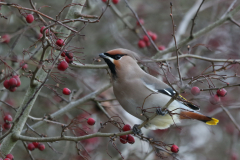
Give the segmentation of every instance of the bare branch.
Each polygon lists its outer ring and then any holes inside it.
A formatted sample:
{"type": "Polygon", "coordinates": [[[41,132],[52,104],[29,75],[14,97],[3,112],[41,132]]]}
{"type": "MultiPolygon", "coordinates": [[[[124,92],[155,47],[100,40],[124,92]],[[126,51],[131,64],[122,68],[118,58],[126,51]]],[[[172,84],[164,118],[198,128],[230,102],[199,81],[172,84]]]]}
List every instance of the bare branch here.
{"type": "Polygon", "coordinates": [[[228,116],[231,120],[232,122],[238,130],[240,133],[240,127],[235,120],[228,110],[229,109],[226,109],[222,104],[220,105],[223,110],[228,116]]]}

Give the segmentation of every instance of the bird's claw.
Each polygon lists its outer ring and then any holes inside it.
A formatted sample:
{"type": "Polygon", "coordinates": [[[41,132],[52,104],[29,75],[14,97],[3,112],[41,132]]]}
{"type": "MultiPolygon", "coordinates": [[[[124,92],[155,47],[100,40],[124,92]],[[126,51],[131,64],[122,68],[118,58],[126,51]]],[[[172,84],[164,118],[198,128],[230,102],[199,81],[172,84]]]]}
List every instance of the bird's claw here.
{"type": "Polygon", "coordinates": [[[163,111],[161,108],[157,108],[156,111],[157,114],[160,115],[164,116],[165,115],[168,113],[168,110],[164,109],[163,111]]]}
{"type": "Polygon", "coordinates": [[[140,125],[135,124],[132,129],[133,133],[137,135],[141,135],[142,133],[141,129],[138,128],[140,125]]]}

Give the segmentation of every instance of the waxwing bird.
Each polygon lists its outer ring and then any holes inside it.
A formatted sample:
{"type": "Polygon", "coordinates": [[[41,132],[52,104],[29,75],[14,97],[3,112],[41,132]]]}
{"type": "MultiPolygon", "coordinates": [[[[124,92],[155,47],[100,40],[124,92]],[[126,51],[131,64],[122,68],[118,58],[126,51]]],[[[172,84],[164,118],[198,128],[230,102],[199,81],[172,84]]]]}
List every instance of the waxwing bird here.
{"type": "Polygon", "coordinates": [[[176,93],[172,88],[160,80],[153,76],[147,73],[141,69],[137,62],[138,56],[136,53],[129,50],[119,48],[121,49],[115,49],[99,55],[107,64],[111,72],[114,93],[121,106],[129,113],[134,116],[144,121],[154,113],[156,113],[156,108],[159,115],[150,121],[145,127],[151,129],[165,129],[169,127],[173,124],[182,122],[185,119],[195,119],[203,122],[209,125],[215,125],[219,122],[217,119],[206,116],[197,111],[199,110],[198,106],[197,106],[183,98],[184,97],[178,96],[167,108],[167,110],[163,108],[176,93]],[[145,116],[142,115],[143,111],[145,116]]]}

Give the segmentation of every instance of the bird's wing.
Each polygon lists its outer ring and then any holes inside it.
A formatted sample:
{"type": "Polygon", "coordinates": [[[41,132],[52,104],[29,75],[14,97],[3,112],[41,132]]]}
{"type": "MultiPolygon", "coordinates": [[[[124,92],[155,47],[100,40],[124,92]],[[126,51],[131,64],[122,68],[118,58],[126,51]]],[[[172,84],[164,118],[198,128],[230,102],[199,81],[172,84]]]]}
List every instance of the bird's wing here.
{"type": "MultiPolygon", "coordinates": [[[[176,94],[176,92],[166,84],[163,82],[152,76],[147,76],[147,79],[145,75],[143,79],[142,79],[147,89],[148,89],[153,92],[156,92],[164,94],[169,96],[172,97],[176,94]]],[[[178,101],[188,107],[192,109],[197,111],[200,110],[199,106],[198,106],[195,104],[185,99],[183,96],[179,95],[177,98],[178,101]]]]}

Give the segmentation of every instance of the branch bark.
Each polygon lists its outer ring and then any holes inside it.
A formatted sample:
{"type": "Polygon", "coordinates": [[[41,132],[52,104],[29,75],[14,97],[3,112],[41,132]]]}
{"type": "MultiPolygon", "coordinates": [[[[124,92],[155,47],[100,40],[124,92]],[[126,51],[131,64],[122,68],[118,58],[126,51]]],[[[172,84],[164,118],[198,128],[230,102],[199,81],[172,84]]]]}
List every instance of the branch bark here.
{"type": "MultiPolygon", "coordinates": [[[[240,5],[238,6],[223,17],[222,18],[218,20],[206,27],[194,34],[193,35],[192,37],[189,37],[182,40],[178,43],[179,48],[183,46],[184,45],[185,45],[194,39],[195,39],[209,32],[215,28],[221,25],[225,22],[230,19],[231,15],[232,16],[240,10],[240,5]]],[[[152,59],[155,59],[168,53],[171,52],[175,51],[175,46],[171,47],[166,49],[166,50],[159,52],[156,53],[155,56],[152,57],[152,59]]]]}
{"type": "MultiPolygon", "coordinates": [[[[41,90],[42,84],[36,81],[36,85],[30,85],[20,107],[19,108],[16,114],[14,119],[14,123],[13,127],[11,131],[4,139],[0,147],[1,153],[5,155],[11,152],[11,151],[18,141],[13,138],[13,135],[20,135],[22,131],[30,112],[33,106],[38,95],[41,90]]],[[[79,5],[75,5],[70,7],[68,12],[66,16],[66,19],[74,19],[75,17],[75,12],[81,12],[83,7],[79,5]]],[[[39,69],[39,70],[36,74],[37,78],[43,81],[47,76],[47,74],[43,69],[39,69]]],[[[70,35],[70,31],[63,26],[61,26],[59,30],[56,31],[66,35],[70,35]]],[[[77,3],[84,4],[86,0],[72,0],[72,3],[77,3]]],[[[45,54],[45,58],[46,57],[51,54],[51,49],[48,49],[45,54]]]]}
{"type": "MultiPolygon", "coordinates": [[[[240,59],[222,59],[210,58],[196,55],[188,54],[183,54],[185,55],[180,55],[178,56],[179,60],[181,58],[192,58],[199,59],[205,61],[212,62],[216,62],[233,63],[239,63],[240,61],[240,59]]],[[[93,69],[104,69],[108,68],[108,66],[104,64],[95,65],[93,64],[82,64],[74,62],[76,63],[72,64],[71,65],[71,66],[76,68],[93,69]]],[[[172,56],[174,57],[159,59],[147,60],[143,60],[140,62],[144,63],[148,63],[161,62],[172,61],[177,59],[177,56],[172,56]]]]}

